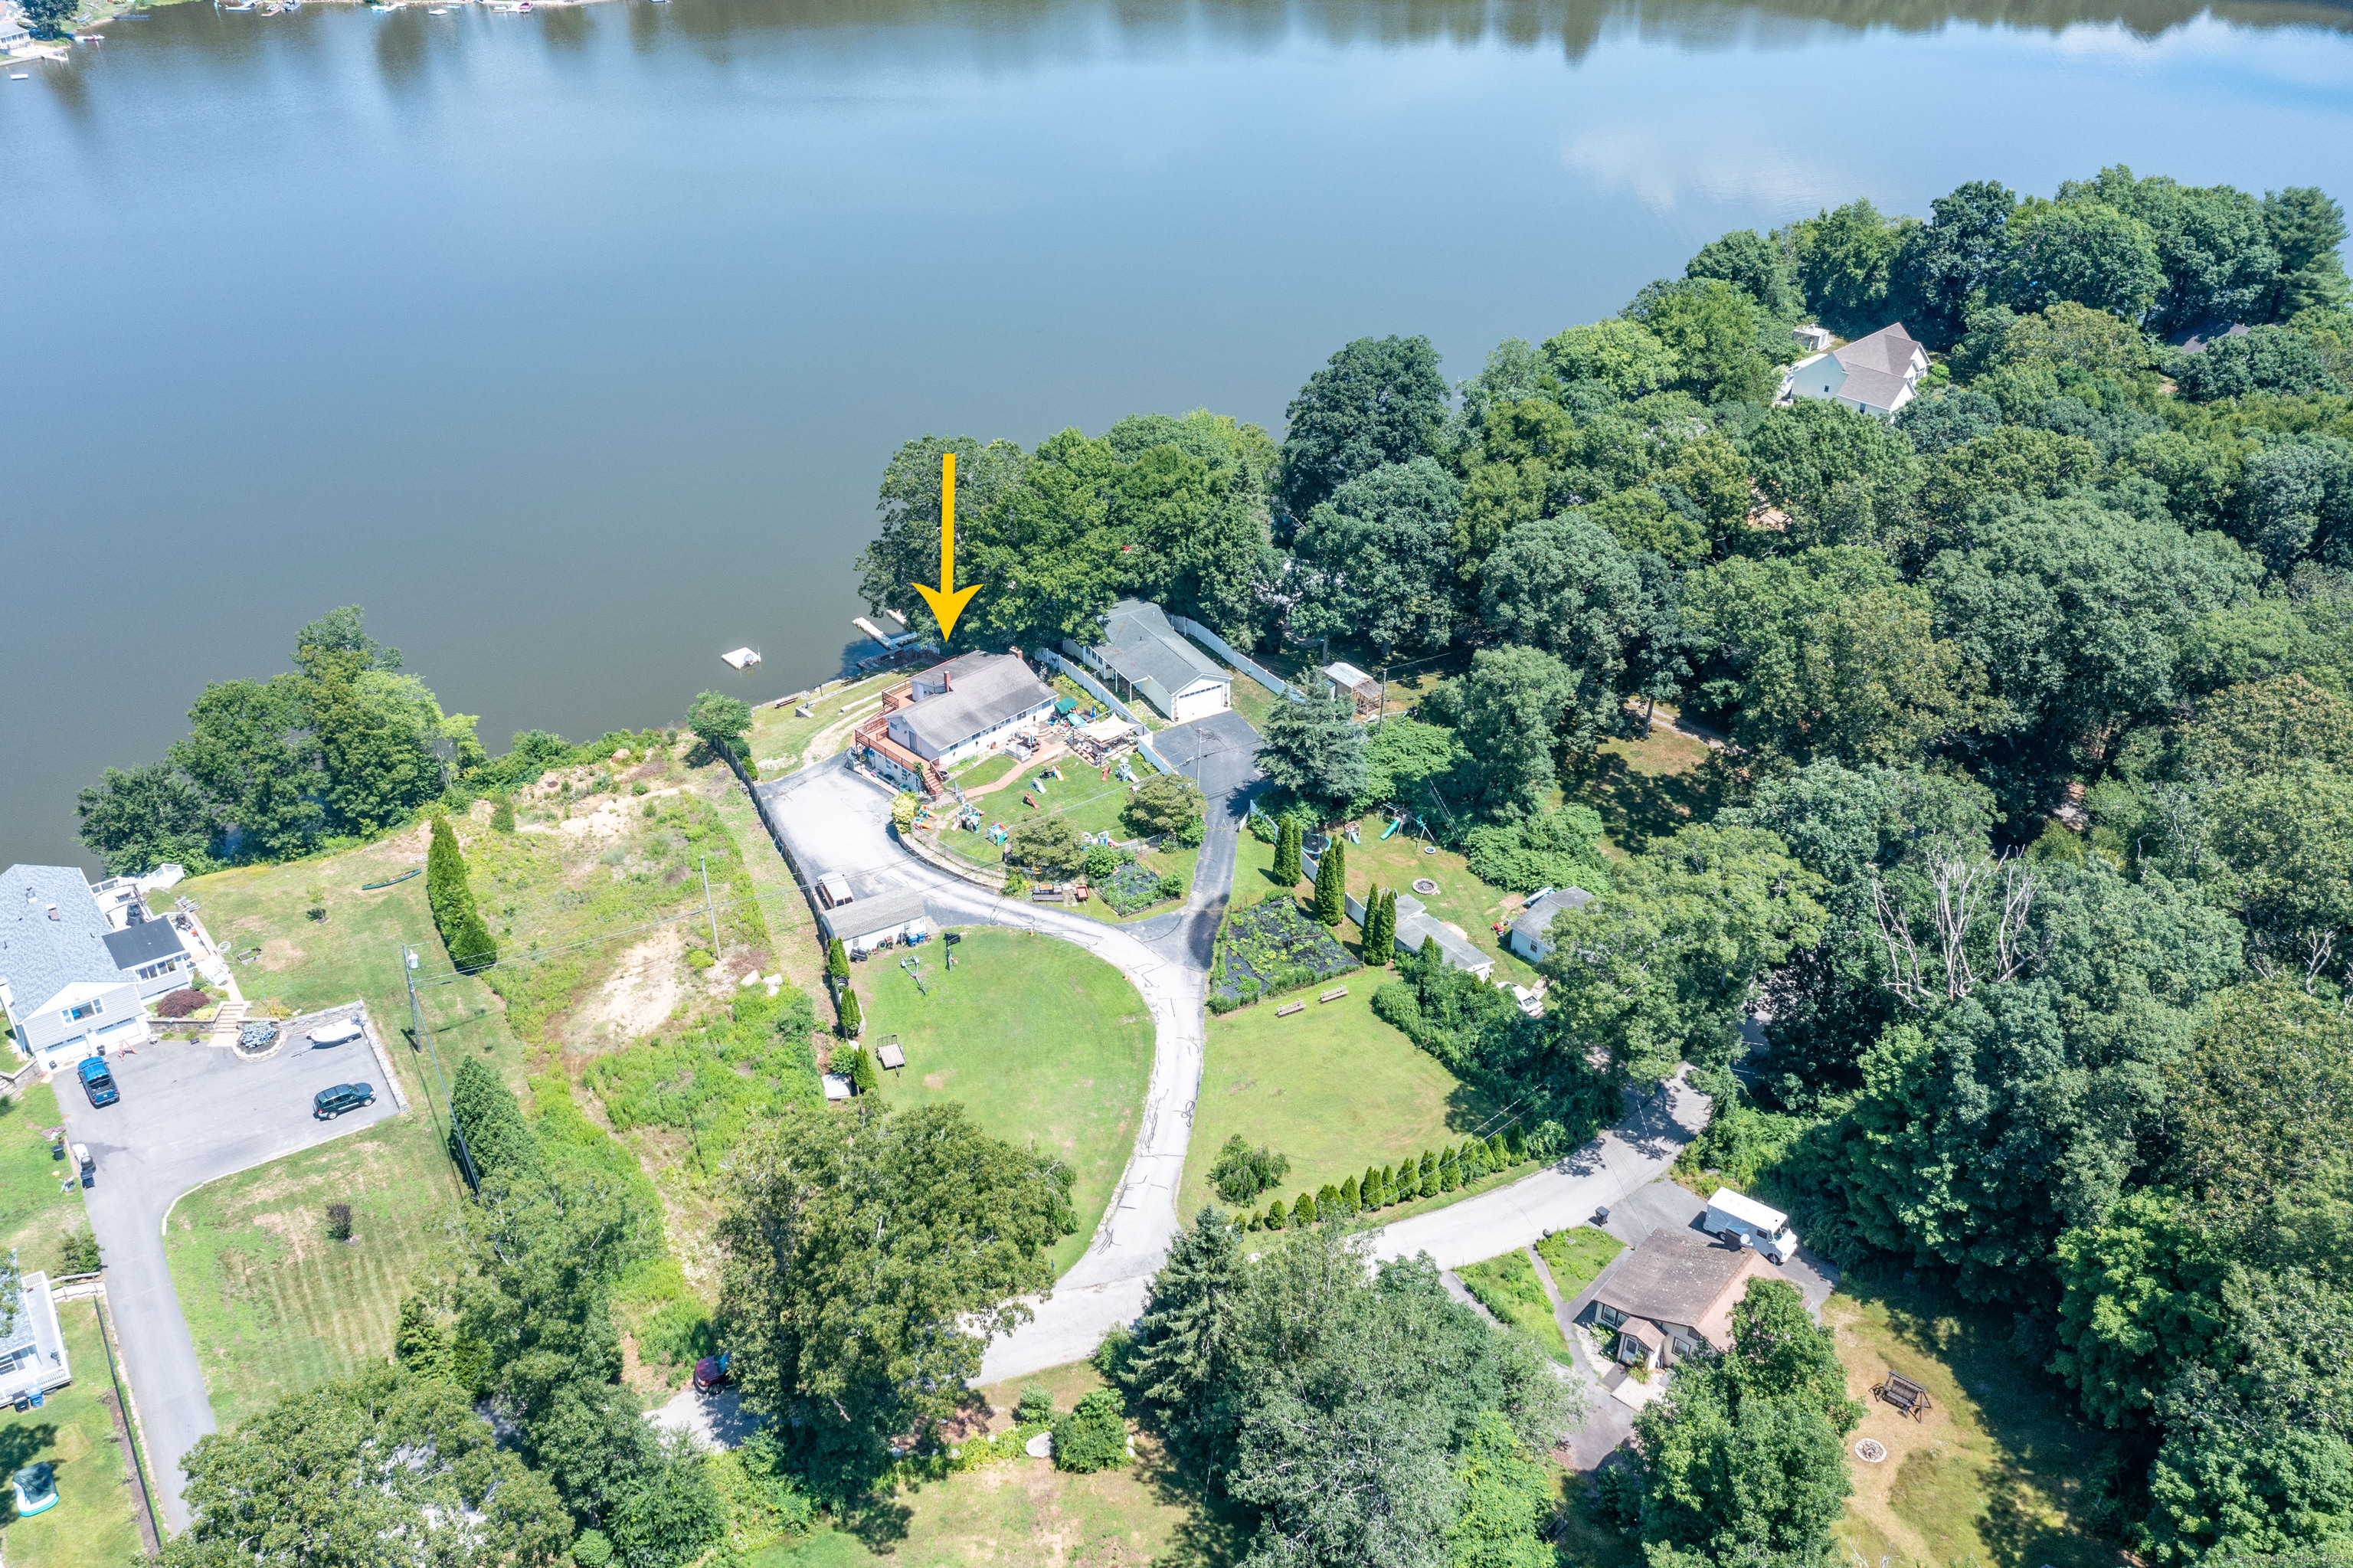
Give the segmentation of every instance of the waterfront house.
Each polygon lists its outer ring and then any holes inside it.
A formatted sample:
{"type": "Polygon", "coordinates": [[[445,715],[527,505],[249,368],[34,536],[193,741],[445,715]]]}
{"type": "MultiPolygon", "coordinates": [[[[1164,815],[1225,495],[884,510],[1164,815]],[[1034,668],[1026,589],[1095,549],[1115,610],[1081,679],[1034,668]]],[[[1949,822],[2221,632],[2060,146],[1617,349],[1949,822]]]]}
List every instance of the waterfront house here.
{"type": "Polygon", "coordinates": [[[1905,333],[1901,323],[1894,323],[1834,349],[1812,355],[1792,366],[1782,383],[1778,401],[1787,405],[1799,397],[1830,400],[1887,420],[1915,397],[1918,381],[1930,366],[1926,349],[1905,333]]]}
{"type": "Polygon", "coordinates": [[[4,10],[0,10],[0,58],[31,51],[35,42],[29,32],[18,17],[4,10]]]}
{"type": "Polygon", "coordinates": [[[111,934],[83,874],[74,867],[18,864],[0,874],[0,1009],[14,1032],[18,1050],[56,1072],[90,1054],[145,1044],[150,1039],[138,975],[124,970],[108,939],[111,934]]]}
{"type": "Polygon", "coordinates": [[[853,754],[883,779],[903,789],[934,795],[946,788],[946,768],[1008,741],[1025,728],[1045,723],[1054,712],[1054,694],[1018,654],[969,652],[934,666],[884,694],[882,712],[856,727],[853,754]]]}
{"type": "Polygon", "coordinates": [[[1170,722],[1184,723],[1229,709],[1231,680],[1221,668],[1173,628],[1159,606],[1129,598],[1114,605],[1104,616],[1105,637],[1102,642],[1084,649],[1067,640],[1064,648],[1096,671],[1125,683],[1131,699],[1139,694],[1170,722]]]}

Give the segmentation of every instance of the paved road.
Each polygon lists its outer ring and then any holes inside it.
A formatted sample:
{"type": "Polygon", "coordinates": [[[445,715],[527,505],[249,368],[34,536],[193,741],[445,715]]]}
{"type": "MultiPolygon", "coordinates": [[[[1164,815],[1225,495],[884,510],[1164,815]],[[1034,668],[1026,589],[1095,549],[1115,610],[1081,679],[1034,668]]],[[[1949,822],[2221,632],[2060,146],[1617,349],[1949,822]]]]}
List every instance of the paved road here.
{"type": "Polygon", "coordinates": [[[107,1293],[118,1327],[133,1404],[142,1423],[165,1524],[174,1531],[187,1527],[179,1461],[200,1437],[216,1429],[200,1362],[169,1273],[161,1229],[174,1202],[196,1186],[367,1127],[398,1114],[376,1059],[361,1041],[328,1051],[313,1051],[297,1038],[267,1060],[243,1060],[228,1048],[185,1043],[153,1044],[112,1062],[122,1098],[111,1106],[93,1110],[75,1082],[61,1076],[57,1088],[70,1139],[89,1146],[96,1165],[95,1185],[84,1193],[105,1266],[107,1293]],[[376,1104],[327,1123],[311,1118],[311,1096],[332,1084],[357,1080],[376,1085],[376,1104]]]}
{"type": "Polygon", "coordinates": [[[1116,966],[1143,996],[1155,1022],[1155,1054],[1134,1151],[1088,1250],[1043,1301],[1033,1301],[1034,1320],[987,1348],[981,1379],[993,1382],[1081,1359],[1092,1351],[1106,1329],[1134,1319],[1178,1224],[1174,1202],[1201,1073],[1207,973],[1232,877],[1240,827],[1256,773],[1257,735],[1240,715],[1229,713],[1164,731],[1154,739],[1164,758],[1203,786],[1209,820],[1191,895],[1182,909],[1130,926],[1113,926],[1070,911],[1006,899],[908,854],[891,839],[887,823],[892,792],[857,774],[839,757],[758,787],[805,881],[839,873],[860,897],[900,887],[919,889],[932,918],[944,926],[989,924],[1033,929],[1079,945],[1116,966]]]}
{"type": "Polygon", "coordinates": [[[1426,1252],[1443,1268],[1455,1268],[1530,1245],[1549,1232],[1588,1221],[1599,1206],[1616,1207],[1665,1173],[1683,1146],[1705,1126],[1707,1098],[1679,1078],[1651,1098],[1628,1095],[1627,1113],[1620,1122],[1566,1159],[1507,1186],[1385,1227],[1374,1234],[1374,1255],[1384,1258],[1426,1252]]]}

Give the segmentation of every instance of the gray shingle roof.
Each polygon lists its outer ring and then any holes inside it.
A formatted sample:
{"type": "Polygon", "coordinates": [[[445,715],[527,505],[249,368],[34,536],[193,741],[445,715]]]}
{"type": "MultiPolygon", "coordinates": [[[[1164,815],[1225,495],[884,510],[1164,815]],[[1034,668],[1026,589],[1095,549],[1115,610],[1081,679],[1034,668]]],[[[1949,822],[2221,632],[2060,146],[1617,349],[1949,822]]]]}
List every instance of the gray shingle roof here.
{"type": "Polygon", "coordinates": [[[65,988],[77,982],[120,983],[125,979],[106,941],[109,927],[98,909],[83,874],[74,867],[18,864],[0,873],[0,980],[9,984],[17,1012],[41,1006],[65,988]],[[53,906],[58,917],[48,917],[53,906]]]}
{"type": "Polygon", "coordinates": [[[1554,917],[1561,912],[1580,910],[1593,900],[1593,895],[1581,888],[1572,886],[1552,892],[1526,906],[1521,915],[1512,922],[1514,929],[1532,940],[1543,941],[1554,917]]]}
{"type": "Polygon", "coordinates": [[[160,959],[185,953],[185,947],[168,919],[152,918],[119,931],[109,931],[103,942],[120,969],[128,972],[160,959]]]}
{"type": "Polygon", "coordinates": [[[1855,340],[1833,351],[1835,359],[1852,374],[1860,368],[1904,377],[1909,372],[1913,356],[1920,347],[1898,322],[1855,340]]]}
{"type": "Polygon", "coordinates": [[[1866,366],[1851,366],[1836,394],[1838,397],[1856,401],[1868,408],[1892,411],[1901,401],[1911,384],[1907,376],[1866,366]]]}
{"type": "Polygon", "coordinates": [[[1419,952],[1425,938],[1434,938],[1451,967],[1466,971],[1476,971],[1494,961],[1429,914],[1419,899],[1400,893],[1397,901],[1396,945],[1409,952],[1419,952]]]}
{"type": "Polygon", "coordinates": [[[1174,629],[1158,606],[1129,598],[1117,603],[1105,614],[1105,641],[1092,649],[1093,655],[1117,673],[1140,687],[1157,686],[1163,706],[1203,679],[1224,685],[1229,680],[1222,670],[1174,629]]]}
{"type": "Polygon", "coordinates": [[[1655,1229],[1600,1282],[1593,1293],[1596,1300],[1632,1316],[1697,1327],[1723,1295],[1747,1268],[1744,1250],[1718,1245],[1691,1233],[1655,1229]]]}
{"type": "Polygon", "coordinates": [[[965,654],[941,667],[948,675],[949,690],[922,700],[892,715],[892,721],[934,751],[945,751],[1006,720],[1053,702],[1052,692],[1032,673],[1023,661],[1011,655],[965,654]]]}

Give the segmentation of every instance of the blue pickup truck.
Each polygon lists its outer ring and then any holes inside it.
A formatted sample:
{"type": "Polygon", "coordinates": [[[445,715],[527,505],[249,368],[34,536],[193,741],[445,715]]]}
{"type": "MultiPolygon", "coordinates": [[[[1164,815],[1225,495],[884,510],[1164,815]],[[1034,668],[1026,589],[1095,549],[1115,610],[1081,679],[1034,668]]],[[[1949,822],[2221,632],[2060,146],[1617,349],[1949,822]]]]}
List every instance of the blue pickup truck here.
{"type": "Polygon", "coordinates": [[[79,1077],[93,1108],[116,1103],[120,1097],[119,1091],[103,1058],[92,1056],[79,1063],[79,1077]]]}

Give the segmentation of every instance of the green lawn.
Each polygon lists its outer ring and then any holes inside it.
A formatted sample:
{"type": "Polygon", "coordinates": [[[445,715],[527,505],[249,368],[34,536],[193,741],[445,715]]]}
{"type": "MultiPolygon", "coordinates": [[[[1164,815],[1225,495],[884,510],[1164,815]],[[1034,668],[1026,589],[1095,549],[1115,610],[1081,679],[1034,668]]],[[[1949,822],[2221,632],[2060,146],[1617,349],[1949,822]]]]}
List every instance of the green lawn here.
{"type": "Polygon", "coordinates": [[[32,1462],[52,1463],[60,1499],[55,1508],[29,1518],[16,1517],[13,1492],[0,1487],[0,1547],[10,1568],[119,1568],[141,1552],[134,1511],[137,1486],[107,1403],[113,1391],[94,1302],[84,1299],[58,1303],[58,1312],[74,1382],[48,1397],[42,1406],[18,1414],[0,1406],[0,1477],[32,1462]]]}
{"type": "Polygon", "coordinates": [[[1411,836],[1410,825],[1384,842],[1378,837],[1388,822],[1377,812],[1359,821],[1361,842],[1346,846],[1345,857],[1349,892],[1361,900],[1374,884],[1420,899],[1432,917],[1457,926],[1474,947],[1495,962],[1492,978],[1497,982],[1530,983],[1535,969],[1506,950],[1492,927],[1496,921],[1517,915],[1521,901],[1472,875],[1462,856],[1450,849],[1425,853],[1426,842],[1411,836]],[[1410,885],[1419,877],[1438,883],[1437,894],[1415,893],[1410,885]]]}
{"type": "Polygon", "coordinates": [[[1638,739],[1606,741],[1578,772],[1565,781],[1569,795],[1599,810],[1605,826],[1604,852],[1618,857],[1642,851],[1652,838],[1668,835],[1691,820],[1706,820],[1720,802],[1715,794],[1719,776],[1704,767],[1712,753],[1706,744],[1672,728],[1676,710],[1661,704],[1649,736],[1638,739]]]}
{"type": "Polygon", "coordinates": [[[1014,770],[1020,759],[1010,752],[997,752],[973,759],[951,773],[951,779],[959,788],[968,790],[997,782],[1014,770]]]}
{"type": "MultiPolygon", "coordinates": [[[[1081,835],[1109,832],[1123,839],[1131,835],[1121,818],[1133,789],[1114,775],[1107,779],[1078,758],[1065,757],[1045,765],[1063,771],[1062,779],[1046,779],[1035,808],[1025,803],[1024,795],[1036,792],[1039,769],[1024,769],[1018,780],[973,801],[983,816],[980,832],[947,832],[940,835],[943,846],[980,864],[1003,864],[1003,850],[986,837],[988,826],[1002,822],[1010,832],[1028,820],[1048,815],[1060,816],[1081,835]]],[[[1131,767],[1140,779],[1150,777],[1150,765],[1138,758],[1131,767]]]]}
{"type": "Polygon", "coordinates": [[[847,750],[854,724],[878,710],[876,701],[886,688],[908,679],[908,671],[886,672],[845,686],[828,689],[811,700],[812,717],[800,719],[790,705],[779,708],[764,704],[754,708],[754,726],[749,737],[751,750],[764,778],[797,771],[804,763],[804,754],[823,732],[840,726],[828,737],[828,753],[847,750]],[[857,710],[847,715],[841,711],[846,705],[857,710]]]}
{"type": "Polygon", "coordinates": [[[43,1269],[54,1277],[63,1274],[61,1250],[68,1237],[90,1228],[79,1184],[71,1176],[71,1162],[55,1158],[45,1130],[62,1121],[53,1087],[35,1080],[16,1095],[0,1097],[0,1245],[17,1254],[24,1270],[43,1269]]]}
{"type": "Polygon", "coordinates": [[[280,1397],[354,1372],[390,1354],[398,1303],[433,1252],[435,1218],[453,1213],[461,1190],[444,1159],[417,1134],[423,1121],[414,1116],[390,1121],[282,1160],[195,1189],[178,1201],[166,1223],[166,1242],[175,1288],[206,1373],[214,1413],[226,1430],[280,1397]],[[348,1202],[353,1215],[352,1241],[338,1243],[328,1234],[326,1205],[348,1202]]]}
{"type": "Polygon", "coordinates": [[[1454,1270],[1468,1290],[1499,1319],[1530,1336],[1561,1364],[1573,1364],[1570,1350],[1560,1330],[1551,1302],[1525,1251],[1517,1249],[1501,1255],[1454,1270]]]}
{"type": "Polygon", "coordinates": [[[1082,1255],[1132,1151],[1154,1051],[1155,1027],[1143,1000],[1117,969],[1071,944],[1021,931],[983,927],[963,931],[952,974],[944,968],[949,948],[936,940],[909,953],[894,948],[853,966],[870,1044],[898,1035],[909,1065],[884,1076],[883,1097],[898,1107],[960,1100],[982,1128],[1019,1145],[1034,1142],[1071,1162],[1079,1229],[1054,1247],[1052,1264],[1058,1274],[1082,1255]],[[919,959],[928,995],[895,962],[908,955],[919,959]]]}
{"type": "Polygon", "coordinates": [[[1604,1232],[1587,1225],[1578,1225],[1552,1234],[1536,1244],[1536,1249],[1564,1302],[1571,1300],[1624,1249],[1624,1244],[1604,1232]]]}
{"type": "MultiPolygon", "coordinates": [[[[1206,1170],[1229,1136],[1239,1134],[1250,1145],[1269,1145],[1290,1159],[1291,1171],[1259,1204],[1361,1174],[1368,1165],[1388,1165],[1461,1139],[1490,1108],[1483,1097],[1370,1012],[1369,998],[1380,977],[1361,971],[1344,977],[1351,995],[1288,1018],[1277,1018],[1277,1003],[1266,1002],[1208,1019],[1203,1078],[1179,1194],[1179,1215],[1188,1223],[1203,1204],[1216,1200],[1206,1170]]],[[[1439,1198],[1381,1212],[1392,1220],[1460,1198],[1510,1178],[1506,1174],[1439,1198]]]]}
{"type": "Polygon", "coordinates": [[[1848,1557],[2103,1568],[2119,1559],[2084,1526],[2087,1480],[2115,1440],[2081,1421],[2065,1385],[2014,1352],[2010,1313],[1966,1304],[1927,1289],[1878,1287],[1849,1281],[1826,1304],[1822,1320],[1834,1330],[1851,1395],[1864,1401],[1867,1414],[1854,1438],[1876,1437],[1890,1452],[1881,1465],[1849,1458],[1855,1490],[1838,1531],[1848,1557]],[[1935,1407],[1917,1422],[1869,1397],[1867,1390],[1894,1370],[1926,1386],[1935,1407]]]}

